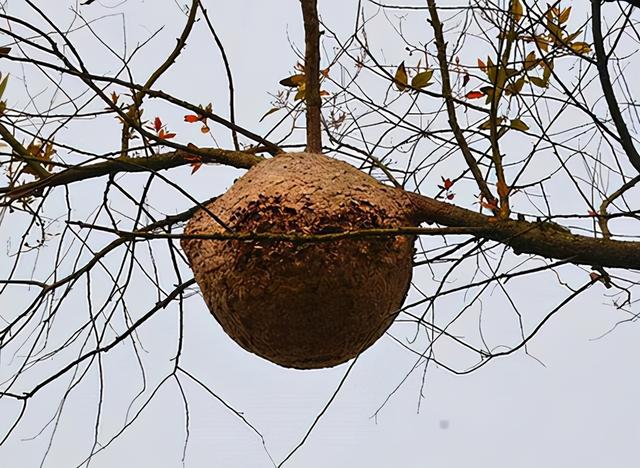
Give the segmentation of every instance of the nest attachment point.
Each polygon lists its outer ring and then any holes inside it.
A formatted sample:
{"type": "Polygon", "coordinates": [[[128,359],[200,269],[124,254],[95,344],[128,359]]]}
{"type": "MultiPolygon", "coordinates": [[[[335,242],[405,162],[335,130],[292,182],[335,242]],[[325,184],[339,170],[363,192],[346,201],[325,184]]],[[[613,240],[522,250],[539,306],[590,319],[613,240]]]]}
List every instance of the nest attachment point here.
{"type": "MultiPolygon", "coordinates": [[[[407,293],[412,273],[413,238],[409,236],[386,236],[301,244],[288,241],[183,239],[182,245],[208,307],[228,335],[245,349],[282,366],[303,369],[329,367],[348,361],[372,345],[391,324],[407,293]]],[[[228,191],[206,207],[234,232],[320,234],[378,228],[391,228],[410,225],[406,201],[402,191],[386,186],[348,164],[319,154],[286,153],[259,163],[238,180],[228,191]]],[[[228,232],[207,212],[199,209],[185,228],[184,234],[206,234],[228,232]]]]}

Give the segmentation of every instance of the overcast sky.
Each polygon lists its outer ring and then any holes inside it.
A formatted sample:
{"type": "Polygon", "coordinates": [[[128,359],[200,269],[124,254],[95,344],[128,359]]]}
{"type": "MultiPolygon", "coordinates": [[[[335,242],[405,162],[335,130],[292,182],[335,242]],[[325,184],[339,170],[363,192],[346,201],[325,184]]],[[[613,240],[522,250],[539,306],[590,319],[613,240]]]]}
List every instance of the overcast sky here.
{"type": "MultiPolygon", "coordinates": [[[[640,409],[635,400],[640,381],[637,362],[640,347],[636,325],[627,324],[598,339],[624,316],[612,309],[603,286],[596,285],[553,318],[529,345],[528,350],[492,362],[470,375],[456,376],[432,364],[423,379],[422,367],[407,376],[417,358],[386,335],[358,359],[342,388],[306,442],[285,466],[293,468],[402,467],[500,468],[637,466],[637,445],[640,440],[640,409]]],[[[299,371],[281,368],[244,351],[224,334],[199,295],[193,294],[186,303],[183,367],[214,391],[215,397],[183,374],[181,380],[188,405],[188,443],[182,460],[187,435],[184,402],[175,380],[165,383],[131,426],[91,461],[91,468],[268,467],[281,460],[297,445],[337,387],[351,363],[325,370],[299,371]],[[264,446],[260,437],[220,400],[236,409],[264,438],[264,446]]],[[[268,109],[279,80],[290,74],[297,59],[290,43],[302,47],[299,6],[296,0],[237,0],[232,2],[204,1],[228,53],[236,81],[238,122],[258,132],[269,127],[257,122],[268,109]]],[[[178,332],[175,306],[160,313],[140,330],[147,383],[143,396],[134,398],[142,388],[138,368],[129,345],[114,349],[104,359],[105,389],[99,440],[104,444],[114,436],[140,407],[171,367],[178,332]]],[[[100,38],[122,51],[124,29],[129,52],[160,27],[164,27],[133,63],[138,82],[166,56],[186,19],[173,0],[98,0],[80,9],[86,19],[101,18],[93,24],[100,38]]],[[[201,21],[183,56],[159,86],[195,103],[211,103],[225,116],[227,99],[224,69],[201,21]]],[[[90,450],[98,398],[97,374],[94,369],[68,397],[44,467],[65,468],[78,465],[90,450]]],[[[0,450],[0,467],[39,467],[54,427],[52,423],[38,434],[57,409],[68,380],[45,390],[29,403],[28,413],[16,434],[0,450]]],[[[529,330],[568,294],[553,274],[512,280],[508,285],[522,311],[525,330],[529,330]]],[[[499,290],[486,294],[482,311],[487,340],[495,345],[518,343],[517,321],[499,290]]],[[[243,172],[210,165],[191,176],[187,167],[176,171],[177,180],[199,201],[222,192],[243,172]]],[[[322,19],[335,31],[346,34],[353,28],[356,1],[320,0],[322,19]]],[[[372,42],[391,64],[404,60],[404,48],[382,14],[372,25],[372,42]]],[[[100,152],[115,147],[104,140],[117,134],[115,128],[72,126],[60,136],[100,152]]],[[[181,121],[184,111],[163,109],[152,101],[145,112],[150,117],[158,112],[182,142],[214,145],[181,121]]],[[[102,72],[113,72],[118,66],[88,34],[75,37],[87,64],[102,72]]],[[[69,24],[75,4],[71,0],[36,1],[59,24],[69,24]]],[[[76,207],[77,220],[87,216],[100,198],[93,183],[78,184],[73,194],[88,201],[76,207]]],[[[144,313],[156,301],[140,283],[132,285],[132,315],[144,313]]],[[[463,368],[468,359],[459,348],[445,342],[436,349],[439,360],[463,368]]],[[[191,205],[185,197],[157,191],[157,207],[174,213],[191,205]]],[[[13,401],[0,400],[0,435],[21,408],[13,401]]],[[[67,305],[57,327],[68,326],[87,306],[78,292],[77,308],[67,305]]],[[[414,284],[427,293],[437,286],[427,268],[415,271],[414,284]]],[[[476,336],[479,311],[459,323],[455,334],[476,336]]],[[[0,314],[22,303],[24,290],[0,296],[0,314]]],[[[559,269],[564,281],[576,287],[586,281],[580,269],[559,269]]],[[[34,17],[21,0],[8,0],[7,10],[17,16],[34,17]]],[[[442,318],[456,313],[461,303],[450,301],[441,304],[442,318]]],[[[4,219],[0,234],[4,246],[16,229],[4,219]]],[[[389,332],[403,339],[411,335],[405,324],[395,324],[389,332]]],[[[0,375],[4,381],[11,366],[8,357],[0,356],[0,375]]],[[[221,129],[215,143],[230,148],[230,137],[221,129]]],[[[16,78],[7,92],[19,94],[22,83],[16,78]]],[[[66,213],[61,194],[52,210],[66,213]]],[[[97,237],[95,247],[104,246],[111,237],[97,237]]],[[[130,177],[123,184],[139,185],[144,179],[130,177]]],[[[413,24],[424,24],[424,13],[413,13],[419,17],[413,24]]],[[[171,270],[169,259],[159,259],[159,264],[171,270]]],[[[420,297],[414,289],[407,301],[420,297]]],[[[175,283],[175,277],[166,277],[166,285],[175,283]]],[[[39,77],[28,83],[37,89],[39,77]]],[[[9,266],[0,265],[3,278],[9,266]]],[[[425,42],[432,37],[425,27],[425,42]]],[[[41,263],[53,254],[43,253],[41,263]]]]}

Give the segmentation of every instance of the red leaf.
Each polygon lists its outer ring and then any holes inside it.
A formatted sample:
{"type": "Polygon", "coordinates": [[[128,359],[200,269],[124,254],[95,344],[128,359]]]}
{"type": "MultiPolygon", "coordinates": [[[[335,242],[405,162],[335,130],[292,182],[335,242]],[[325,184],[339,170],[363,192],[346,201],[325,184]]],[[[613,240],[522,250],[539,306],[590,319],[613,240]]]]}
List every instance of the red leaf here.
{"type": "Polygon", "coordinates": [[[191,165],[192,169],[191,173],[192,175],[201,168],[202,164],[203,163],[199,162],[197,163],[192,163],[191,165]]]}
{"type": "Polygon", "coordinates": [[[588,210],[588,215],[592,217],[597,217],[598,215],[595,211],[591,210],[588,210]]]}
{"type": "Polygon", "coordinates": [[[442,186],[445,190],[449,190],[453,185],[453,180],[452,182],[450,178],[446,178],[442,177],[441,178],[443,182],[443,186],[442,186]]]}
{"type": "Polygon", "coordinates": [[[497,210],[498,206],[497,205],[497,200],[495,199],[489,200],[485,200],[482,196],[480,199],[480,205],[485,208],[490,210],[493,211],[497,210]]]}
{"type": "MultiPolygon", "coordinates": [[[[198,170],[199,170],[203,163],[201,157],[196,155],[188,155],[183,159],[190,162],[190,165],[192,169],[191,174],[193,174],[198,170]]],[[[191,148],[196,148],[196,146],[190,143],[187,146],[191,148]]]]}
{"type": "Polygon", "coordinates": [[[464,96],[468,99],[478,99],[483,97],[486,95],[481,91],[470,91],[464,96]]]}
{"type": "Polygon", "coordinates": [[[164,129],[160,129],[158,136],[159,138],[164,140],[173,138],[177,135],[174,133],[165,132],[165,130],[164,129]]]}
{"type": "Polygon", "coordinates": [[[156,132],[158,132],[160,131],[162,127],[162,123],[160,118],[159,117],[155,117],[154,122],[154,128],[156,132]]]}
{"type": "Polygon", "coordinates": [[[455,193],[450,193],[449,194],[448,193],[446,197],[448,200],[452,200],[455,196],[455,193]]]}
{"type": "Polygon", "coordinates": [[[203,118],[201,116],[193,114],[189,114],[191,115],[186,115],[184,116],[184,120],[185,122],[194,123],[199,121],[203,118]]]}
{"type": "MultiPolygon", "coordinates": [[[[191,174],[193,174],[198,170],[199,170],[203,163],[201,157],[196,155],[186,155],[184,158],[185,160],[190,162],[190,165],[192,169],[191,174]]],[[[190,148],[197,149],[197,147],[191,143],[190,142],[187,146],[190,148]]]]}

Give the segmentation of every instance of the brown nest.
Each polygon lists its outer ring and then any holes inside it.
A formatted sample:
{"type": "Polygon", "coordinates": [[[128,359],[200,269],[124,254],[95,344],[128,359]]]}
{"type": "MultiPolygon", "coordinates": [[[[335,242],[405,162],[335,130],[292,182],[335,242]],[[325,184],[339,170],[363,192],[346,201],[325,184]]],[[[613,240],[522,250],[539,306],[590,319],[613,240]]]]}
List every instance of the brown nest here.
{"type": "MultiPolygon", "coordinates": [[[[282,366],[304,369],[333,366],[351,359],[373,344],[391,324],[407,293],[412,273],[413,237],[389,236],[305,243],[277,240],[221,240],[183,239],[182,244],[208,307],[228,335],[244,348],[282,366]]],[[[321,234],[377,228],[391,228],[409,225],[406,196],[401,191],[384,185],[346,163],[319,154],[289,153],[261,162],[246,173],[223,195],[207,206],[231,231],[226,230],[205,210],[198,211],[185,228],[185,234],[238,233],[276,233],[321,234]]]]}

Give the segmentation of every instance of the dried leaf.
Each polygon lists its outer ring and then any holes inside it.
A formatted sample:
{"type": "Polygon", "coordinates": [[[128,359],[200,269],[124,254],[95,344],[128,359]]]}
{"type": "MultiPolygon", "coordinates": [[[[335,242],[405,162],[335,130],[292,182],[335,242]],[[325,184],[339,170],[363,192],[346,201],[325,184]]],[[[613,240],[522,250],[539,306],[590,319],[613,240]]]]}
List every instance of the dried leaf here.
{"type": "Polygon", "coordinates": [[[464,87],[468,84],[470,80],[470,76],[468,72],[465,71],[465,75],[464,73],[463,78],[462,86],[464,87]]]}
{"type": "Polygon", "coordinates": [[[421,89],[429,85],[429,81],[431,80],[433,73],[433,69],[428,69],[419,73],[414,76],[411,82],[411,86],[414,88],[421,89]]]}
{"type": "Polygon", "coordinates": [[[396,88],[401,92],[405,90],[407,86],[408,82],[408,76],[405,68],[404,61],[398,66],[396,71],[394,79],[396,88]]]}
{"type": "Polygon", "coordinates": [[[545,62],[544,64],[543,77],[544,81],[548,84],[551,74],[553,67],[553,62],[545,62]]]}
{"type": "Polygon", "coordinates": [[[526,131],[530,129],[529,128],[522,120],[518,119],[512,119],[510,123],[510,127],[514,129],[522,131],[526,131]]]}
{"type": "Polygon", "coordinates": [[[583,55],[591,52],[591,49],[589,45],[585,42],[575,42],[571,44],[571,48],[576,54],[583,55]]]}
{"type": "Polygon", "coordinates": [[[541,36],[535,36],[535,40],[538,47],[545,52],[548,52],[549,43],[548,39],[545,38],[541,36]]]}
{"type": "Polygon", "coordinates": [[[296,93],[294,97],[294,100],[301,100],[305,98],[305,93],[306,95],[305,89],[305,85],[304,83],[298,87],[298,91],[296,93]]]}
{"type": "Polygon", "coordinates": [[[1,99],[6,89],[6,88],[8,81],[9,75],[6,75],[2,80],[0,83],[0,99],[1,99]]]}
{"type": "Polygon", "coordinates": [[[571,10],[571,6],[570,6],[566,8],[558,15],[558,19],[560,23],[564,23],[568,21],[570,14],[571,10]]]}
{"type": "MultiPolygon", "coordinates": [[[[487,130],[491,128],[492,124],[492,119],[490,118],[478,126],[479,129],[483,130],[487,130]]],[[[504,118],[500,117],[495,119],[495,125],[498,126],[502,123],[503,119],[504,118]]]]}
{"type": "Polygon", "coordinates": [[[521,19],[523,14],[523,7],[520,1],[518,0],[513,0],[512,5],[512,12],[514,19],[516,22],[520,22],[521,19]]]}
{"type": "Polygon", "coordinates": [[[520,93],[523,87],[525,82],[525,79],[526,78],[522,77],[517,80],[509,85],[505,90],[507,94],[516,95],[520,93]]]}
{"type": "Polygon", "coordinates": [[[543,79],[538,77],[529,77],[529,81],[533,84],[541,88],[546,88],[548,87],[548,83],[543,79]]]}
{"type": "Polygon", "coordinates": [[[289,87],[298,87],[305,82],[305,75],[303,74],[296,74],[280,80],[279,84],[289,87]]]}
{"type": "Polygon", "coordinates": [[[537,60],[535,51],[531,51],[525,58],[524,62],[524,66],[525,70],[530,70],[536,67],[538,63],[538,60],[537,60]]]}

